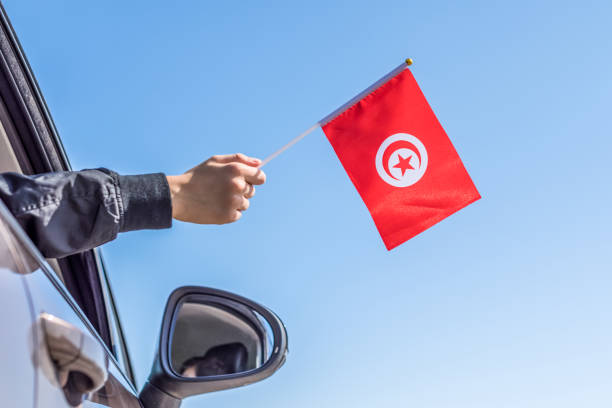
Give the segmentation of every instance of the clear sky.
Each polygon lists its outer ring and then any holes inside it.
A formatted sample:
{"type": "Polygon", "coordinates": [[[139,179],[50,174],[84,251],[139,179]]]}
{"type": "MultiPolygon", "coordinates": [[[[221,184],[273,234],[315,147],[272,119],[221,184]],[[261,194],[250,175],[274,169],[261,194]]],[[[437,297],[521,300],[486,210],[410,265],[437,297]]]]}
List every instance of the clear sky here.
{"type": "Polygon", "coordinates": [[[233,225],[201,227],[176,222],[172,230],[128,233],[103,248],[140,386],[150,370],[162,312],[168,294],[177,286],[194,284],[226,289],[257,300],[278,312],[288,328],[291,352],[284,368],[262,383],[185,400],[184,407],[392,407],[609,407],[612,403],[612,318],[611,203],[612,7],[609,1],[415,2],[401,1],[219,2],[201,1],[3,1],[46,98],[74,168],[108,167],[123,173],[181,172],[214,154],[239,151],[263,158],[410,56],[414,59],[413,72],[484,198],[394,250],[387,253],[367,211],[320,129],[265,167],[269,182],[260,188],[243,220],[233,225]]]}

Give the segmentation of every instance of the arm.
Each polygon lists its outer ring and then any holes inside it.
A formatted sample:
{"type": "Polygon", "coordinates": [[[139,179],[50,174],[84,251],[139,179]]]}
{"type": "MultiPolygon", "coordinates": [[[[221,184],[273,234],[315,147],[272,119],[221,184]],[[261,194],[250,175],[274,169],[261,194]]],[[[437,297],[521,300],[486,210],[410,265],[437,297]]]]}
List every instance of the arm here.
{"type": "Polygon", "coordinates": [[[253,184],[263,184],[266,176],[256,167],[260,161],[238,154],[226,156],[215,156],[179,176],[166,176],[161,173],[130,176],[121,176],[107,169],[98,169],[73,172],[61,172],[27,176],[14,173],[0,174],[0,197],[35,244],[46,257],[62,257],[93,248],[116,238],[118,233],[134,230],[170,228],[173,218],[183,221],[204,224],[221,224],[236,221],[249,206],[249,200],[254,194],[253,184]]]}
{"type": "Polygon", "coordinates": [[[149,228],[167,228],[171,226],[171,204],[168,185],[162,173],[136,176],[121,176],[107,169],[95,169],[73,172],[59,172],[28,176],[12,173],[0,174],[0,197],[4,202],[33,242],[46,257],[62,257],[89,249],[114,239],[119,232],[149,228]]]}

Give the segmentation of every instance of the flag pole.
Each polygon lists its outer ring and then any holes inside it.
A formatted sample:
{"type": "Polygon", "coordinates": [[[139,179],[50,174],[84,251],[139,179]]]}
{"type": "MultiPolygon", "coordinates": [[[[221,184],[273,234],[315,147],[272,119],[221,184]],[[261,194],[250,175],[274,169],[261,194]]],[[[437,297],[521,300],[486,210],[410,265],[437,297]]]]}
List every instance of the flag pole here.
{"type": "Polygon", "coordinates": [[[316,128],[324,126],[333,120],[360,100],[381,86],[413,63],[412,59],[408,58],[405,61],[360,93],[325,117],[318,121],[305,131],[293,139],[276,151],[265,158],[259,167],[261,168],[289,148],[301,140],[306,136],[314,131],[316,128]]]}
{"type": "Polygon", "coordinates": [[[273,153],[268,156],[264,159],[259,167],[261,168],[273,159],[292,146],[298,142],[313,131],[321,125],[318,121],[308,129],[293,139],[285,145],[273,153]]]}

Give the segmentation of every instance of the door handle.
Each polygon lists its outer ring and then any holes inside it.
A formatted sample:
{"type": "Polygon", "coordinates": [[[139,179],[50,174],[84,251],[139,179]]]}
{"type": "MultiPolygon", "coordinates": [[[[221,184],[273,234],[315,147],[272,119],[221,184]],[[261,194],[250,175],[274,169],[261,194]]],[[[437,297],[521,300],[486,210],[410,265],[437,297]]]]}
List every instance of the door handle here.
{"type": "Polygon", "coordinates": [[[57,317],[47,313],[41,313],[38,318],[35,327],[36,334],[32,337],[36,345],[36,362],[51,383],[62,388],[67,399],[73,406],[77,406],[82,400],[85,395],[98,390],[106,383],[108,376],[108,358],[102,345],[95,339],[75,326],[57,317]]]}

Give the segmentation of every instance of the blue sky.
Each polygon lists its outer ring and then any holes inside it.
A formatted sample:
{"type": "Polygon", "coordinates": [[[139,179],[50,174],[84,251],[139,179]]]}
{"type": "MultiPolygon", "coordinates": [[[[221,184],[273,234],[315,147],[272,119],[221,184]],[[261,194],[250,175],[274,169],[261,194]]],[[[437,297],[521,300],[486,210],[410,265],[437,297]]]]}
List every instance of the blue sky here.
{"type": "Polygon", "coordinates": [[[162,310],[169,293],[177,286],[192,284],[223,288],[257,300],[276,311],[288,326],[291,353],[284,368],[263,383],[186,400],[183,406],[264,407],[412,406],[417,407],[601,407],[611,405],[612,349],[610,230],[611,173],[612,34],[610,2],[521,1],[499,2],[314,1],[310,2],[104,2],[4,0],[5,5],[46,98],[74,168],[108,167],[123,173],[158,172],[179,173],[214,154],[239,151],[263,158],[407,58],[415,59],[412,71],[484,198],[394,250],[387,253],[365,207],[320,130],[265,167],[269,182],[260,188],[243,220],[233,225],[201,227],[177,222],[171,230],[125,234],[104,249],[140,386],[147,376],[154,352],[162,310]]]}

